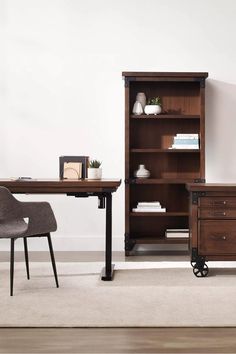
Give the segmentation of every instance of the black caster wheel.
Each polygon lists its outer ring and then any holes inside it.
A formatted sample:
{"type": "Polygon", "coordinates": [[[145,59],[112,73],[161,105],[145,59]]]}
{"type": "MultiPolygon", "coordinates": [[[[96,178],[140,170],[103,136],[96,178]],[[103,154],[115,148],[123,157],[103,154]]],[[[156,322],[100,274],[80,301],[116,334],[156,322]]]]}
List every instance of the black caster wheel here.
{"type": "Polygon", "coordinates": [[[193,267],[193,272],[196,277],[206,277],[208,275],[209,271],[209,270],[208,266],[204,263],[204,265],[202,266],[198,266],[196,263],[193,267]]]}

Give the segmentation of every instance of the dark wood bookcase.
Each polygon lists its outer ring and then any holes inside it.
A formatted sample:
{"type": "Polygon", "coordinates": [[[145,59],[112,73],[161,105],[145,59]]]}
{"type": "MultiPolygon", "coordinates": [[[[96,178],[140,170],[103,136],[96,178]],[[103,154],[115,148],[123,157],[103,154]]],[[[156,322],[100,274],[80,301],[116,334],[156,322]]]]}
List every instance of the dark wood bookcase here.
{"type": "Polygon", "coordinates": [[[126,255],[129,255],[136,244],[170,244],[186,243],[188,239],[165,238],[166,229],[188,228],[189,221],[188,202],[188,193],[185,187],[185,183],[204,182],[205,178],[205,83],[208,73],[190,72],[123,72],[125,87],[125,247],[126,255]],[[148,98],[160,96],[162,101],[162,113],[158,115],[145,115],[137,116],[132,114],[132,109],[138,92],[144,92],[148,98]],[[178,133],[198,133],[200,141],[199,150],[179,149],[169,149],[173,142],[173,138],[178,133]],[[132,209],[141,201],[153,201],[158,199],[166,209],[166,213],[133,213],[132,209]],[[151,173],[150,179],[134,179],[134,171],[137,170],[139,164],[144,164],[151,173]]]}

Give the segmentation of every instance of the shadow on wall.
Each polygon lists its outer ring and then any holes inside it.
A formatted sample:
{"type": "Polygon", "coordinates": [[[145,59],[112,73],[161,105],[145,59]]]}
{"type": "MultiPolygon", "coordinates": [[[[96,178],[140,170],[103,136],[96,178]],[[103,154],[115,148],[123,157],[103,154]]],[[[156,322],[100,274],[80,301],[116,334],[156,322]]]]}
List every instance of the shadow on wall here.
{"type": "Polygon", "coordinates": [[[206,89],[206,182],[236,183],[236,85],[231,84],[221,81],[208,79],[206,89]]]}

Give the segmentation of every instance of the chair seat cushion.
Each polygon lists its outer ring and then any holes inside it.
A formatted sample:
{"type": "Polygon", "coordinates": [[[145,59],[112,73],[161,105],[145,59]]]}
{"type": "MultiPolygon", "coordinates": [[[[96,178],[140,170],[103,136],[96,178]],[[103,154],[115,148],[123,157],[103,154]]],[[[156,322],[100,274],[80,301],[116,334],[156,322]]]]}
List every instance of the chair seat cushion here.
{"type": "Polygon", "coordinates": [[[21,236],[25,234],[28,228],[28,224],[22,219],[17,219],[13,220],[0,220],[0,238],[10,238],[17,237],[21,236]]]}

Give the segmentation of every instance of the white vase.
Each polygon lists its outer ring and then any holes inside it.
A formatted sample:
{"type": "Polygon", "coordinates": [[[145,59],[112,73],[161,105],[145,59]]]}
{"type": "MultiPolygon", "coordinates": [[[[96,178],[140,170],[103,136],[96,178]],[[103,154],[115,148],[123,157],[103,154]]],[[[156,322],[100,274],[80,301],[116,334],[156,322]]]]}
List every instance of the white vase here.
{"type": "Polygon", "coordinates": [[[145,165],[140,164],[138,169],[139,170],[135,171],[134,176],[138,178],[146,178],[150,177],[150,171],[145,168],[145,165]]]}
{"type": "Polygon", "coordinates": [[[146,96],[144,92],[140,92],[138,93],[137,93],[136,97],[136,101],[140,102],[142,106],[143,109],[143,111],[146,105],[146,96]]]}
{"type": "Polygon", "coordinates": [[[156,115],[161,113],[161,106],[159,105],[146,105],[144,110],[147,115],[152,114],[156,115]]]}
{"type": "Polygon", "coordinates": [[[102,168],[88,168],[88,177],[86,178],[94,180],[101,179],[102,177],[102,168]]]}
{"type": "Polygon", "coordinates": [[[133,114],[137,115],[141,115],[143,113],[143,109],[141,103],[138,101],[136,101],[133,107],[133,114]]]}

